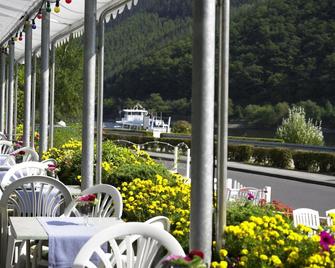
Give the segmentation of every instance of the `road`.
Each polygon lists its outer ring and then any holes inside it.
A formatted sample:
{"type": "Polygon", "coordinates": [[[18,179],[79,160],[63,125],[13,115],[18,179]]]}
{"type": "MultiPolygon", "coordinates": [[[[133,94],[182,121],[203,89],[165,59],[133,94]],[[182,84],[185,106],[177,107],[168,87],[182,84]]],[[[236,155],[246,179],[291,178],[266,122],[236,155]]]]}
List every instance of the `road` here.
{"type": "MultiPolygon", "coordinates": [[[[228,170],[228,177],[237,180],[244,185],[253,187],[262,188],[265,186],[272,186],[272,191],[271,200],[279,200],[293,208],[311,208],[319,211],[320,216],[324,216],[326,210],[333,208],[335,208],[335,188],[331,187],[301,182],[268,176],[254,174],[243,172],[228,170]]],[[[178,163],[178,172],[185,175],[185,163],[178,163]]],[[[171,169],[173,165],[172,161],[159,161],[166,165],[167,168],[171,169]]]]}
{"type": "Polygon", "coordinates": [[[267,176],[246,173],[234,171],[228,171],[228,176],[239,181],[243,184],[247,186],[259,187],[270,186],[272,187],[272,194],[271,196],[272,200],[279,200],[294,208],[303,208],[301,207],[311,208],[319,211],[320,216],[324,216],[326,210],[333,208],[335,208],[335,187],[321,186],[313,184],[300,182],[267,176]]]}

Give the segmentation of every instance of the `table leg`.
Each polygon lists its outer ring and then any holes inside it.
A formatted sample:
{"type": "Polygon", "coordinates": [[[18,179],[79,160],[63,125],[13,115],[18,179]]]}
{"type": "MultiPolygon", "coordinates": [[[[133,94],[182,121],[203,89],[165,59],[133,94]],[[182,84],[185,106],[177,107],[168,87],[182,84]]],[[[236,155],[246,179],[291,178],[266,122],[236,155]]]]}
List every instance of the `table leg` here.
{"type": "Polygon", "coordinates": [[[26,243],[26,268],[30,268],[31,263],[30,252],[31,248],[30,250],[30,240],[27,240],[26,243]]]}
{"type": "Polygon", "coordinates": [[[15,240],[13,236],[9,236],[8,240],[7,244],[8,243],[6,258],[6,267],[12,267],[12,263],[14,255],[15,247],[15,240]]]}

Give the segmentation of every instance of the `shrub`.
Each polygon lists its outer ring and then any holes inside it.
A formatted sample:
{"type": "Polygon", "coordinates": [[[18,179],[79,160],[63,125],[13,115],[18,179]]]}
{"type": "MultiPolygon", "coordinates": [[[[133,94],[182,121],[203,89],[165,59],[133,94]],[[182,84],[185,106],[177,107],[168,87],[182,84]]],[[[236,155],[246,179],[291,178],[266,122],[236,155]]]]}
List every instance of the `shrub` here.
{"type": "Polygon", "coordinates": [[[333,153],[318,153],[319,163],[320,172],[322,173],[323,172],[325,173],[330,172],[334,172],[335,170],[335,154],[333,153]]]}
{"type": "Polygon", "coordinates": [[[245,162],[249,161],[252,155],[253,151],[253,146],[245,145],[229,145],[228,148],[228,157],[230,161],[245,162]]]}
{"type": "Polygon", "coordinates": [[[295,151],[292,156],[293,158],[295,169],[299,170],[308,171],[314,171],[314,172],[318,171],[318,167],[319,167],[317,159],[317,153],[313,152],[303,151],[295,151]]]}
{"type": "MultiPolygon", "coordinates": [[[[159,174],[165,178],[170,179],[172,178],[171,173],[162,165],[152,160],[148,154],[143,151],[133,150],[115,145],[112,141],[107,141],[103,143],[103,159],[102,168],[103,174],[102,178],[103,182],[118,186],[124,181],[129,181],[135,178],[151,178],[159,174]]],[[[43,155],[43,159],[53,158],[57,161],[59,169],[58,175],[61,181],[67,184],[78,184],[81,173],[81,159],[82,155],[81,148],[81,142],[76,140],[71,140],[58,148],[51,148],[43,155]]]]}
{"type": "Polygon", "coordinates": [[[305,110],[301,107],[293,106],[293,108],[289,110],[289,115],[287,119],[283,119],[282,125],[278,128],[276,133],[277,137],[282,139],[288,143],[306,144],[313,145],[323,145],[324,141],[323,134],[321,128],[321,123],[317,124],[317,123],[314,124],[310,118],[306,122],[305,114],[305,110]]]}
{"type": "Polygon", "coordinates": [[[55,147],[50,149],[44,153],[42,158],[44,159],[54,158],[57,162],[58,168],[58,172],[57,174],[59,178],[63,183],[68,184],[79,184],[79,182],[81,171],[81,160],[82,152],[81,154],[82,145],[80,141],[71,139],[69,141],[58,148],[55,147]]]}
{"type": "Polygon", "coordinates": [[[253,154],[254,162],[255,164],[264,165],[268,165],[269,163],[269,157],[270,159],[269,153],[269,149],[265,148],[254,147],[253,150],[253,154]]]}
{"type": "Polygon", "coordinates": [[[172,132],[175,133],[191,134],[192,128],[191,124],[187,121],[181,120],[177,121],[172,125],[172,132]]]}
{"type": "Polygon", "coordinates": [[[275,149],[270,149],[269,152],[270,165],[273,167],[282,168],[289,168],[291,163],[292,155],[290,151],[286,149],[282,149],[274,148],[275,149]]]}

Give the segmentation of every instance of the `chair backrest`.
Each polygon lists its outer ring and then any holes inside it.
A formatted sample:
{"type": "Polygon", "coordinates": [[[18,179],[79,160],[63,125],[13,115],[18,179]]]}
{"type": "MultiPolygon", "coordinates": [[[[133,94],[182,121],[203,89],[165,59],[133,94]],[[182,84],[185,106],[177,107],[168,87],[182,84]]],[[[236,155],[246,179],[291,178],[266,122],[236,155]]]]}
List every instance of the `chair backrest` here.
{"type": "Polygon", "coordinates": [[[38,162],[28,161],[30,162],[25,162],[17,164],[13,166],[7,171],[2,180],[0,185],[1,185],[2,190],[3,189],[13,182],[23,177],[37,175],[47,176],[47,170],[48,166],[44,163],[38,162]]]}
{"type": "Polygon", "coordinates": [[[0,155],[0,160],[2,168],[3,167],[10,167],[15,165],[16,164],[16,160],[14,156],[10,154],[5,154],[7,155],[0,155]]]}
{"type": "Polygon", "coordinates": [[[136,267],[140,268],[159,267],[166,256],[159,256],[160,249],[165,249],[168,255],[174,254],[172,255],[186,256],[178,241],[170,234],[166,231],[156,226],[146,223],[137,223],[125,223],[112,226],[98,233],[92,237],[87,242],[81,249],[74,261],[73,268],[92,267],[114,267],[118,268],[125,267],[136,267]],[[106,244],[108,243],[112,253],[106,253],[101,247],[106,244]],[[94,253],[97,261],[93,262],[90,259],[94,253]],[[126,245],[126,249],[118,247],[121,244],[126,245]],[[136,240],[132,239],[135,235],[136,240]]]}
{"type": "MultiPolygon", "coordinates": [[[[98,184],[87,189],[81,192],[80,196],[91,194],[95,194],[98,201],[96,205],[93,207],[92,216],[95,217],[114,217],[121,218],[122,213],[123,209],[123,204],[121,195],[119,191],[114,187],[110,185],[104,184],[98,184]]],[[[78,216],[82,216],[77,208],[78,204],[78,199],[74,199],[71,203],[66,209],[63,216],[72,216],[70,215],[78,216]]]]}
{"type": "Polygon", "coordinates": [[[330,214],[335,214],[335,209],[331,209],[329,210],[328,210],[324,213],[326,213],[327,220],[327,224],[328,226],[332,226],[333,225],[333,221],[331,217],[330,218],[330,214]]]}
{"type": "Polygon", "coordinates": [[[296,226],[299,224],[301,224],[309,227],[315,230],[317,230],[320,225],[320,223],[319,212],[315,210],[307,208],[301,208],[293,210],[293,216],[294,226],[296,226]]]}
{"type": "Polygon", "coordinates": [[[30,177],[25,177],[11,183],[4,191],[0,201],[1,223],[1,251],[5,251],[7,247],[8,227],[8,213],[12,216],[28,217],[41,216],[55,217],[61,214],[66,206],[70,204],[72,200],[71,194],[65,185],[61,182],[51,177],[43,176],[28,176],[30,177]]]}
{"type": "Polygon", "coordinates": [[[11,141],[4,140],[0,140],[0,154],[7,154],[11,153],[14,149],[13,144],[11,141]]]}
{"type": "Polygon", "coordinates": [[[36,152],[34,148],[30,147],[22,147],[18,149],[10,153],[15,156],[18,155],[22,155],[22,162],[33,161],[39,161],[39,156],[37,152],[36,152]]]}
{"type": "Polygon", "coordinates": [[[145,223],[151,224],[155,226],[159,227],[169,232],[170,230],[170,222],[168,218],[164,216],[155,216],[155,217],[148,219],[150,220],[145,221],[145,223]]]}

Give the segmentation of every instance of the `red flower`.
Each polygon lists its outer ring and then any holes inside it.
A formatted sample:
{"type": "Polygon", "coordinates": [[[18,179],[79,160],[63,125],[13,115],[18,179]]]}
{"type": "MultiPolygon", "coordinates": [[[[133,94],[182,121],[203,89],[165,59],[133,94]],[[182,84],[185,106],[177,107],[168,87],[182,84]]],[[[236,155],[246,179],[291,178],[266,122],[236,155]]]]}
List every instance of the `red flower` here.
{"type": "Polygon", "coordinates": [[[202,259],[204,259],[204,253],[200,250],[195,249],[191,251],[188,255],[192,260],[194,257],[194,256],[198,256],[199,257],[202,259]]]}
{"type": "Polygon", "coordinates": [[[80,201],[89,202],[95,201],[96,197],[96,195],[94,194],[87,194],[89,195],[81,196],[79,199],[80,201]]]}

